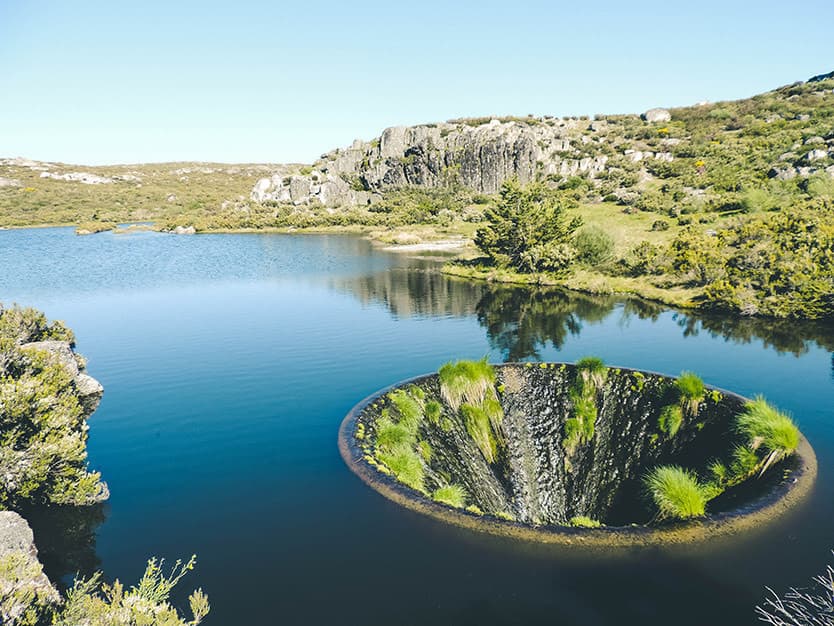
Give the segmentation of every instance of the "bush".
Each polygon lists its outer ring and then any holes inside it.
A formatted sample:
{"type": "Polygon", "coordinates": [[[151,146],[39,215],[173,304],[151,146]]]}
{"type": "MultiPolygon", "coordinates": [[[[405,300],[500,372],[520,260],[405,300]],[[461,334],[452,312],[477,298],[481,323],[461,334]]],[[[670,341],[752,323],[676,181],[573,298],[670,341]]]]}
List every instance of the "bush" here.
{"type": "Polygon", "coordinates": [[[614,244],[612,237],[599,227],[593,226],[588,226],[579,231],[574,240],[574,246],[577,252],[577,258],[581,261],[592,265],[596,265],[608,260],[613,256],[614,244]]]}
{"type": "Polygon", "coordinates": [[[485,215],[490,224],[478,231],[475,240],[476,245],[499,265],[506,265],[520,272],[558,271],[568,268],[573,256],[568,253],[573,233],[582,225],[579,218],[568,219],[567,212],[570,205],[565,199],[559,197],[542,183],[535,183],[523,188],[516,180],[509,180],[502,185],[499,198],[495,206],[487,209],[485,215]]]}
{"type": "Polygon", "coordinates": [[[48,324],[42,313],[29,309],[0,309],[0,444],[0,508],[18,509],[28,503],[84,505],[102,501],[108,497],[108,491],[99,474],[88,470],[86,445],[87,437],[86,415],[73,375],[64,364],[45,351],[19,348],[21,343],[51,339],[72,341],[72,333],[61,323],[48,324]]]}

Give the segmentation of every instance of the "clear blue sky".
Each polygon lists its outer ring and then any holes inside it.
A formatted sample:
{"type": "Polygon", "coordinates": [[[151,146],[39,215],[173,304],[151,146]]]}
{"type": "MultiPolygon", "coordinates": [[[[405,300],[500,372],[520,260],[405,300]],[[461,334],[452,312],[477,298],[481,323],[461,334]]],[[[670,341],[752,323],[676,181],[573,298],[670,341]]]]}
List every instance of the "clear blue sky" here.
{"type": "Polygon", "coordinates": [[[834,69],[831,26],[834,21],[834,0],[810,0],[802,3],[724,0],[657,1],[587,0],[567,3],[518,0],[512,2],[364,1],[273,2],[254,0],[224,1],[0,0],[0,155],[90,164],[174,160],[211,160],[229,162],[309,162],[326,150],[376,136],[383,128],[467,116],[528,113],[562,115],[642,111],[653,106],[671,106],[743,97],[834,69]]]}

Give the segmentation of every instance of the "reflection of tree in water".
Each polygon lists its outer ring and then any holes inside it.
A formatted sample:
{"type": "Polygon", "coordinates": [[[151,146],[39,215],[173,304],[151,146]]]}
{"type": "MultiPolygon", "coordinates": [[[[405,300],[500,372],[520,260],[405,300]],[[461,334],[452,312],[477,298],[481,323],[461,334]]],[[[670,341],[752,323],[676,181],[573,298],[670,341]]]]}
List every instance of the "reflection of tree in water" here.
{"type": "Polygon", "coordinates": [[[483,283],[453,279],[439,273],[436,268],[418,269],[394,268],[384,272],[349,278],[336,278],[329,281],[332,288],[351,293],[363,303],[383,303],[396,318],[405,318],[419,316],[450,316],[461,317],[474,314],[477,303],[486,287],[483,283]]]}
{"type": "MultiPolygon", "coordinates": [[[[670,308],[644,300],[611,296],[594,296],[557,289],[501,285],[450,278],[438,272],[436,263],[425,262],[415,267],[398,267],[382,272],[350,278],[333,278],[330,283],[333,288],[351,293],[364,303],[383,303],[395,317],[434,316],[464,317],[475,314],[487,333],[491,346],[509,360],[540,357],[538,352],[550,344],[559,350],[569,337],[580,334],[583,323],[601,322],[616,309],[621,309],[620,322],[624,324],[633,318],[655,321],[670,308]]],[[[687,311],[672,314],[685,337],[698,335],[702,331],[740,344],[757,340],[778,352],[802,355],[815,345],[834,353],[834,326],[821,322],[740,317],[733,315],[703,314],[687,311]]],[[[832,354],[832,374],[834,378],[834,354],[832,354]]]]}
{"type": "Polygon", "coordinates": [[[618,298],[614,296],[594,296],[553,288],[490,286],[477,306],[478,321],[485,327],[492,347],[502,352],[505,360],[514,361],[529,358],[540,358],[539,351],[549,344],[558,350],[562,348],[569,336],[579,335],[585,323],[598,323],[609,317],[619,307],[624,321],[632,318],[656,320],[666,308],[644,300],[618,298]]]}
{"type": "Polygon", "coordinates": [[[750,343],[755,340],[761,340],[766,348],[772,348],[781,353],[789,353],[799,357],[815,345],[834,353],[834,326],[818,321],[808,321],[713,315],[698,315],[687,313],[675,315],[677,322],[684,330],[684,336],[696,336],[703,330],[716,337],[721,337],[739,343],[750,343]]]}
{"type": "Polygon", "coordinates": [[[96,531],[105,519],[104,504],[85,507],[43,507],[21,512],[33,529],[39,557],[47,575],[54,584],[65,587],[71,583],[76,574],[83,576],[89,576],[100,568],[100,561],[96,553],[96,531]]]}
{"type": "Polygon", "coordinates": [[[595,322],[603,320],[612,312],[617,301],[613,298],[596,298],[550,289],[533,289],[521,287],[498,287],[490,286],[477,305],[478,321],[485,327],[491,346],[501,352],[506,361],[515,361],[531,357],[539,359],[539,351],[550,343],[557,349],[562,348],[568,336],[580,334],[583,322],[595,322]]]}

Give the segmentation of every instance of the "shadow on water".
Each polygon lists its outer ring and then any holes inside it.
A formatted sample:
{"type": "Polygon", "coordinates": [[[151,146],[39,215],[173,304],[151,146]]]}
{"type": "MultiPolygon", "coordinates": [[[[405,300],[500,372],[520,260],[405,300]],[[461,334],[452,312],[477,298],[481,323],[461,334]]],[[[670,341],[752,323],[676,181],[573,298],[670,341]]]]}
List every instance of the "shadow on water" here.
{"type": "Polygon", "coordinates": [[[60,588],[65,589],[71,586],[75,576],[88,577],[101,568],[101,563],[96,551],[96,534],[99,527],[106,520],[106,512],[104,503],[87,507],[56,506],[32,508],[22,513],[32,527],[39,557],[50,580],[60,588]]]}

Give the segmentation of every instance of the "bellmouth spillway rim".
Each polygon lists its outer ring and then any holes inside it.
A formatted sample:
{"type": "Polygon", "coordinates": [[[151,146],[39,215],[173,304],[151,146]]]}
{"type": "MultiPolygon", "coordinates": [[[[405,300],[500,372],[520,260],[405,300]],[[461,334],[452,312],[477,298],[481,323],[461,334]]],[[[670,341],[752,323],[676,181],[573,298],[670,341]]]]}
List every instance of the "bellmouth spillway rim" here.
{"type": "MultiPolygon", "coordinates": [[[[811,494],[817,473],[817,460],[812,447],[803,435],[790,461],[793,466],[787,478],[779,481],[765,493],[748,501],[733,509],[686,521],[669,522],[656,526],[604,526],[597,528],[582,528],[556,525],[536,526],[486,515],[480,515],[439,503],[426,497],[373,467],[363,459],[364,454],[355,437],[357,421],[367,407],[391,391],[431,379],[437,373],[429,373],[398,382],[373,393],[354,406],[341,423],[338,438],[340,454],[347,465],[363,482],[388,499],[409,509],[459,527],[499,536],[540,543],[608,547],[623,547],[695,543],[721,536],[741,535],[746,531],[761,527],[794,509],[811,494]]],[[[676,377],[657,372],[611,365],[608,369],[673,379],[676,377]]],[[[714,390],[743,403],[750,402],[747,398],[718,387],[706,386],[707,391],[714,390]]],[[[493,364],[496,369],[510,366],[530,367],[526,362],[493,364]]],[[[573,363],[537,363],[533,366],[559,367],[573,363]]]]}

